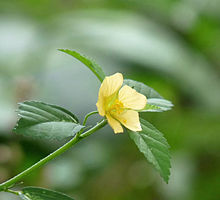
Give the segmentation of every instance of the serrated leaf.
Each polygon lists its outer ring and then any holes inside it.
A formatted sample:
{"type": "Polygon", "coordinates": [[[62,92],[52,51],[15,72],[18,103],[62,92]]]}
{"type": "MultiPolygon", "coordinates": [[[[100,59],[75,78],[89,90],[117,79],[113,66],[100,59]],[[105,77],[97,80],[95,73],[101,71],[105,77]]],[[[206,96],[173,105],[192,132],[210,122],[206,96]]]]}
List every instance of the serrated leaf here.
{"type": "Polygon", "coordinates": [[[27,102],[19,103],[18,114],[20,118],[17,124],[14,129],[15,133],[33,137],[37,138],[50,139],[58,139],[58,140],[73,136],[84,127],[78,124],[78,120],[75,115],[63,108],[58,106],[35,101],[25,101],[27,102]]]}
{"type": "Polygon", "coordinates": [[[138,111],[141,112],[160,112],[167,111],[171,109],[172,109],[173,105],[170,101],[166,100],[156,91],[152,88],[143,83],[136,81],[128,79],[124,79],[124,84],[129,86],[136,90],[138,92],[146,96],[147,98],[147,102],[146,107],[142,110],[138,111]]]}
{"type": "Polygon", "coordinates": [[[163,99],[163,98],[160,94],[150,87],[143,83],[133,80],[129,79],[125,79],[124,82],[124,84],[129,86],[136,90],[138,92],[146,96],[148,99],[153,98],[158,98],[163,99]]]}
{"type": "Polygon", "coordinates": [[[135,142],[138,148],[144,155],[151,164],[158,170],[160,174],[167,183],[168,183],[170,172],[170,168],[171,166],[170,161],[169,146],[165,138],[164,138],[162,133],[158,130],[151,124],[145,120],[141,119],[140,120],[142,128],[142,131],[138,132],[136,132],[128,130],[129,135],[131,139],[135,142]]]}
{"type": "Polygon", "coordinates": [[[102,83],[103,79],[104,81],[105,75],[101,67],[92,60],[81,54],[75,51],[74,51],[67,49],[58,49],[58,50],[74,57],[87,66],[97,77],[102,83]]]}
{"type": "Polygon", "coordinates": [[[22,193],[20,195],[21,199],[24,200],[74,200],[74,199],[62,193],[46,189],[35,187],[26,187],[22,189],[22,193]]]}
{"type": "Polygon", "coordinates": [[[148,104],[147,103],[145,107],[142,111],[141,109],[140,112],[160,112],[160,107],[158,106],[148,104]]]}
{"type": "Polygon", "coordinates": [[[164,99],[154,98],[149,98],[151,99],[147,99],[147,103],[144,109],[142,110],[139,111],[141,112],[160,112],[167,111],[172,109],[173,105],[170,101],[164,99]]]}

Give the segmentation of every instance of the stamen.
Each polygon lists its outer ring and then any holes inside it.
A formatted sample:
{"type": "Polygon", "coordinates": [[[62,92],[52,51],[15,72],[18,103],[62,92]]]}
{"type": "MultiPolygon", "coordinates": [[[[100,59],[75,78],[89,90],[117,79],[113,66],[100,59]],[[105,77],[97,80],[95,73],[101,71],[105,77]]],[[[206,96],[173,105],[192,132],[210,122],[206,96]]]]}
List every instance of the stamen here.
{"type": "Polygon", "coordinates": [[[123,123],[127,123],[127,119],[126,121],[124,118],[123,123]]]}
{"type": "Polygon", "coordinates": [[[114,103],[113,103],[109,109],[109,112],[112,112],[117,114],[121,114],[124,110],[124,106],[122,102],[117,99],[116,99],[114,103]]]}

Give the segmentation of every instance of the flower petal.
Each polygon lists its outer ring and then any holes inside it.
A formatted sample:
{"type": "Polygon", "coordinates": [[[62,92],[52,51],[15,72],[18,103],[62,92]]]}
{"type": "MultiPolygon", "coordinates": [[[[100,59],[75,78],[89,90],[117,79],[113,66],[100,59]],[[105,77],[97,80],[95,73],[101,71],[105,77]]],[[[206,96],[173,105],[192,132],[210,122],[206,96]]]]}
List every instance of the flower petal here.
{"type": "Polygon", "coordinates": [[[98,101],[96,104],[98,112],[99,112],[99,115],[104,116],[105,114],[105,113],[104,98],[101,96],[99,96],[98,101]]]}
{"type": "Polygon", "coordinates": [[[135,110],[139,110],[143,109],[146,105],[147,101],[147,98],[142,94],[137,92],[137,91],[126,85],[122,87],[119,92],[119,102],[120,100],[123,104],[125,108],[129,108],[135,110]]]}
{"type": "Polygon", "coordinates": [[[117,94],[123,83],[123,77],[121,73],[116,73],[116,74],[109,76],[106,77],[102,83],[100,88],[99,90],[98,101],[96,105],[100,115],[103,116],[105,115],[105,107],[112,98],[114,98],[114,94],[117,94]]]}
{"type": "Polygon", "coordinates": [[[139,115],[137,111],[132,110],[128,110],[118,115],[114,115],[114,118],[121,122],[125,127],[133,131],[140,131],[142,130],[139,119],[139,115]]]}
{"type": "Polygon", "coordinates": [[[99,93],[100,94],[104,97],[108,97],[112,95],[117,92],[118,92],[118,91],[121,87],[123,83],[123,75],[120,73],[116,73],[116,74],[109,76],[106,77],[102,83],[100,88],[99,93]]]}
{"type": "Polygon", "coordinates": [[[123,129],[120,123],[112,117],[111,116],[107,114],[106,117],[110,126],[111,126],[114,131],[114,133],[122,133],[123,131],[123,129]]]}

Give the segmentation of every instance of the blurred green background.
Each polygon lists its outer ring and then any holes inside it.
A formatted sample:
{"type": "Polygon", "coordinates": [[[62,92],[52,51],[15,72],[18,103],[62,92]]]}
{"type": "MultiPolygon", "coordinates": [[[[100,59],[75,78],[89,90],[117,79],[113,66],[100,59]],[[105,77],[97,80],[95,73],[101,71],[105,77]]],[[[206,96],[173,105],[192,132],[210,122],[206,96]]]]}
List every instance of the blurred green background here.
{"type": "MultiPolygon", "coordinates": [[[[171,100],[176,105],[172,111],[161,113],[146,113],[142,115],[163,132],[171,146],[172,166],[169,184],[165,184],[153,168],[138,151],[135,145],[129,138],[127,134],[114,135],[112,130],[108,127],[101,130],[42,168],[36,171],[23,180],[25,185],[39,186],[58,190],[70,195],[78,200],[195,200],[220,200],[220,0],[114,0],[109,1],[99,0],[0,0],[0,140],[0,182],[12,177],[59,147],[63,142],[37,140],[16,136],[11,131],[16,122],[17,118],[15,111],[18,102],[28,99],[39,100],[59,105],[71,110],[82,120],[85,114],[96,109],[95,105],[100,83],[89,70],[76,60],[57,51],[58,48],[68,48],[77,50],[93,58],[100,64],[108,75],[117,72],[123,73],[126,78],[131,78],[145,83],[152,87],[167,99],[171,100]]],[[[15,196],[0,192],[0,200],[17,200],[15,196]]],[[[93,119],[88,122],[93,125],[97,119],[93,119]]]]}

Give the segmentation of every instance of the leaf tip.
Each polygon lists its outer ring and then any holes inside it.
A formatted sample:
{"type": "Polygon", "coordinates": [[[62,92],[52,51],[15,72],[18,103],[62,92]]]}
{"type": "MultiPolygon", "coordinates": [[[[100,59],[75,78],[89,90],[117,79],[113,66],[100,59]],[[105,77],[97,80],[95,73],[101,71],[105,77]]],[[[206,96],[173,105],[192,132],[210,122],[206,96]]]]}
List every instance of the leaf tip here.
{"type": "Polygon", "coordinates": [[[65,49],[59,48],[56,50],[63,52],[65,51],[65,49]]]}

